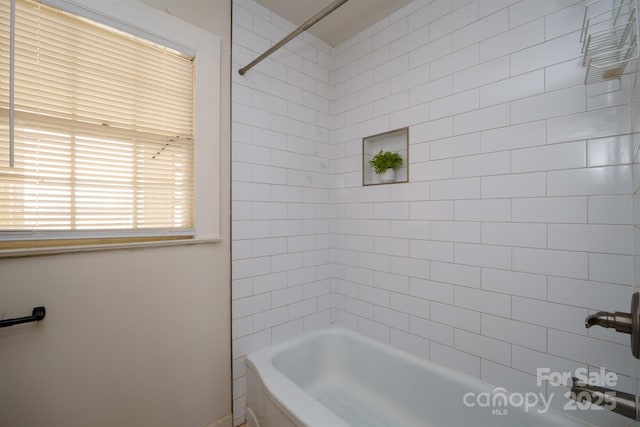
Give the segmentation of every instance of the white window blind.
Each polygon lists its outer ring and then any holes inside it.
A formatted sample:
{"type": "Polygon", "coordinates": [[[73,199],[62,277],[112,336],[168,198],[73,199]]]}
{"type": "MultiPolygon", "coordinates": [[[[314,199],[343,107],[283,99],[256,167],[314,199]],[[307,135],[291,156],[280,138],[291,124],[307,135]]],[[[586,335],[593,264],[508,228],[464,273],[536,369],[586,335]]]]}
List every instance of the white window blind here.
{"type": "Polygon", "coordinates": [[[192,235],[194,214],[193,139],[194,68],[192,59],[177,52],[29,0],[17,0],[15,17],[14,106],[14,167],[10,168],[9,95],[10,0],[0,0],[0,202],[0,240],[126,236],[192,235]]]}

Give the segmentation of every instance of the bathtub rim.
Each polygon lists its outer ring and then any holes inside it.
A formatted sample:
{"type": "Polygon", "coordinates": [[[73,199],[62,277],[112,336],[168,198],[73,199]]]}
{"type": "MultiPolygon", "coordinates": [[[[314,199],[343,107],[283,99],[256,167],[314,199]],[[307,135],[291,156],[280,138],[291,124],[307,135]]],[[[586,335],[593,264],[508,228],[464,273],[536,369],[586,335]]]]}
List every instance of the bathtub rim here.
{"type": "Polygon", "coordinates": [[[246,369],[251,369],[260,381],[263,389],[269,399],[289,418],[299,425],[317,425],[319,419],[335,427],[351,427],[344,420],[303,390],[283,373],[275,367],[273,360],[284,350],[297,346],[322,335],[345,332],[349,330],[337,325],[329,325],[329,326],[295,337],[288,339],[252,353],[246,356],[245,363],[246,369]],[[304,408],[303,414],[291,408],[304,408]]]}
{"type": "Polygon", "coordinates": [[[465,382],[470,390],[483,391],[490,388],[491,384],[453,369],[392,346],[390,343],[381,342],[371,337],[337,324],[333,324],[304,334],[300,336],[290,338],[249,354],[245,359],[245,366],[253,371],[256,376],[260,379],[263,389],[271,401],[291,419],[302,425],[330,425],[334,427],[352,427],[348,423],[305,391],[275,366],[274,359],[287,349],[296,347],[314,339],[319,336],[330,335],[341,335],[357,341],[378,351],[386,353],[399,358],[403,361],[429,371],[440,371],[453,378],[465,382]],[[300,413],[300,408],[304,408],[304,413],[300,413]]]}
{"type": "MultiPolygon", "coordinates": [[[[439,371],[460,382],[467,387],[469,391],[485,391],[494,389],[498,386],[476,377],[466,374],[411,353],[394,347],[389,343],[381,342],[373,338],[337,324],[333,324],[295,337],[290,338],[260,350],[251,353],[245,357],[245,366],[253,371],[260,380],[262,388],[270,400],[292,420],[302,426],[329,425],[336,427],[351,427],[348,423],[301,388],[274,365],[274,359],[286,349],[295,347],[323,335],[344,335],[383,352],[393,355],[410,364],[429,371],[439,371]],[[286,399],[289,404],[282,400],[286,399]]],[[[569,426],[596,426],[585,420],[552,408],[540,416],[566,420],[569,426]]]]}

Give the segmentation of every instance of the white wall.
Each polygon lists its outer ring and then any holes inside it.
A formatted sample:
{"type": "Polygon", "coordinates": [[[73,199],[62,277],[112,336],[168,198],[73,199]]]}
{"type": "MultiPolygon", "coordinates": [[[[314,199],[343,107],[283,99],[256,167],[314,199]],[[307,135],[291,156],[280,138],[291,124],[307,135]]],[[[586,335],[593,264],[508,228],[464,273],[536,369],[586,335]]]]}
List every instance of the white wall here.
{"type": "MultiPolygon", "coordinates": [[[[241,418],[244,392],[242,355],[293,333],[303,333],[303,324],[288,330],[288,317],[272,318],[274,297],[289,290],[288,277],[271,275],[274,257],[250,252],[285,218],[282,204],[277,216],[254,218],[280,185],[298,186],[277,169],[252,168],[285,157],[305,169],[290,139],[258,140],[256,129],[273,129],[273,118],[288,117],[285,134],[300,130],[298,111],[290,107],[315,86],[315,93],[329,98],[330,136],[333,156],[329,164],[334,186],[324,210],[334,216],[328,227],[333,269],[331,320],[441,364],[513,390],[536,390],[536,367],[571,373],[578,367],[605,367],[620,374],[618,390],[632,390],[633,363],[627,337],[604,329],[584,329],[584,317],[597,310],[628,311],[633,279],[632,187],[630,125],[630,78],[586,91],[578,41],[584,1],[417,0],[334,49],[318,48],[308,35],[290,49],[241,77],[234,75],[234,225],[234,363],[236,422],[241,418]],[[410,126],[410,184],[361,187],[361,137],[410,126]],[[318,72],[299,78],[300,67],[316,59],[330,70],[328,84],[318,82],[318,72]],[[277,277],[268,287],[256,292],[255,280],[277,277]],[[608,92],[597,97],[594,90],[608,92]]],[[[250,0],[234,1],[234,62],[244,65],[285,34],[286,23],[250,0]]],[[[627,425],[625,418],[603,411],[580,411],[574,414],[602,425],[627,425]]],[[[556,395],[554,406],[562,407],[565,390],[545,386],[542,390],[556,395]]]]}
{"type": "MultiPolygon", "coordinates": [[[[0,426],[58,426],[81,425],[108,426],[206,426],[222,418],[224,426],[231,423],[230,320],[230,268],[229,213],[229,160],[221,163],[223,241],[215,244],[97,252],[0,260],[0,318],[18,317],[29,313],[35,305],[46,305],[47,315],[43,322],[0,329],[0,426]]],[[[221,138],[223,159],[229,159],[230,121],[229,93],[230,21],[231,6],[229,1],[146,1],[152,5],[218,34],[223,41],[221,138]]]]}

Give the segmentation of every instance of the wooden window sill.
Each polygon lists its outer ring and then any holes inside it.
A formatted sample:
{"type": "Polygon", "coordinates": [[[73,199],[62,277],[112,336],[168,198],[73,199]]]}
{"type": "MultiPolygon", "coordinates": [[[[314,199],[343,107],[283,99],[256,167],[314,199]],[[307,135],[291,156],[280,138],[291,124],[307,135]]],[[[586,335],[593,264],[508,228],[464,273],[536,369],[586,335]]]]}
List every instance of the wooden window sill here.
{"type": "Polygon", "coordinates": [[[85,252],[154,247],[177,246],[191,245],[211,243],[216,243],[222,240],[218,238],[187,238],[179,236],[173,236],[171,237],[117,238],[87,239],[59,240],[25,241],[12,241],[0,243],[0,258],[7,258],[85,252]]]}

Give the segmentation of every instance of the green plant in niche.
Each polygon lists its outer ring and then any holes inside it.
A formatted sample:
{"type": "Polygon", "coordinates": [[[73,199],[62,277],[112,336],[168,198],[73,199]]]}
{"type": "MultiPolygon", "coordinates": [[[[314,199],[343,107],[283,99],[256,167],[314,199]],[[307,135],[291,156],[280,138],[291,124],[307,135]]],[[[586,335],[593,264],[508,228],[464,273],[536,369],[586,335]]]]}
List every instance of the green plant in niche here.
{"type": "Polygon", "coordinates": [[[383,173],[390,168],[396,171],[403,165],[403,158],[399,153],[387,151],[380,150],[368,163],[374,169],[375,173],[379,175],[383,173]]]}

